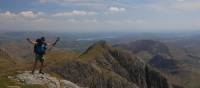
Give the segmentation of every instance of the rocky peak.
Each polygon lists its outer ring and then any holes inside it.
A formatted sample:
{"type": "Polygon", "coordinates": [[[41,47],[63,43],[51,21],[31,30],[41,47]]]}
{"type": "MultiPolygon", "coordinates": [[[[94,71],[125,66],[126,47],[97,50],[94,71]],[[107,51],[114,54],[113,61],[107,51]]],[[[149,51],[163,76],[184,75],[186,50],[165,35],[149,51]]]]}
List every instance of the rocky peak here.
{"type": "Polygon", "coordinates": [[[101,56],[102,57],[109,57],[110,56],[110,52],[114,50],[114,48],[106,42],[102,40],[100,41],[99,41],[90,46],[87,50],[80,55],[80,58],[90,60],[99,59],[97,57],[101,56]]]}
{"type": "Polygon", "coordinates": [[[99,41],[90,46],[82,55],[87,54],[87,53],[97,51],[98,52],[108,50],[112,47],[110,45],[106,43],[107,42],[102,40],[100,41],[99,41]]]}

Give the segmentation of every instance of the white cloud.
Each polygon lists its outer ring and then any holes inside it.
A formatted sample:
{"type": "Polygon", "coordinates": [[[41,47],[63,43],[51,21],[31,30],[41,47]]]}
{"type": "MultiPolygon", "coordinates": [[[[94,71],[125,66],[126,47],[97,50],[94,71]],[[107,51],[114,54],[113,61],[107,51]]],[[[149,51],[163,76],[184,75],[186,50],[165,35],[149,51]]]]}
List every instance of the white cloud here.
{"type": "Polygon", "coordinates": [[[27,18],[36,18],[36,17],[44,15],[46,13],[40,12],[35,13],[32,11],[23,11],[19,13],[19,15],[27,18]]]}
{"type": "Polygon", "coordinates": [[[0,13],[0,16],[9,17],[13,17],[17,15],[14,13],[9,12],[11,11],[7,11],[4,13],[0,13]]]}
{"type": "Polygon", "coordinates": [[[52,16],[87,16],[96,15],[98,13],[94,12],[91,12],[78,10],[74,10],[71,12],[67,12],[57,13],[52,16]]]}
{"type": "Polygon", "coordinates": [[[36,13],[35,15],[32,11],[24,11],[18,14],[22,15],[21,16],[33,18],[36,17],[36,13]]]}
{"type": "Polygon", "coordinates": [[[111,7],[110,6],[109,11],[114,12],[121,12],[127,10],[125,8],[119,7],[111,7]]]}
{"type": "Polygon", "coordinates": [[[40,16],[42,16],[46,13],[40,12],[35,13],[32,11],[23,11],[18,13],[14,13],[9,11],[4,12],[0,13],[0,16],[12,18],[10,17],[14,18],[12,17],[19,18],[23,18],[21,17],[26,18],[36,18],[40,16]]]}
{"type": "Polygon", "coordinates": [[[41,16],[45,16],[45,13],[41,12],[26,11],[24,11],[16,13],[8,11],[0,13],[0,17],[12,19],[37,19],[38,17],[38,20],[41,16]]]}

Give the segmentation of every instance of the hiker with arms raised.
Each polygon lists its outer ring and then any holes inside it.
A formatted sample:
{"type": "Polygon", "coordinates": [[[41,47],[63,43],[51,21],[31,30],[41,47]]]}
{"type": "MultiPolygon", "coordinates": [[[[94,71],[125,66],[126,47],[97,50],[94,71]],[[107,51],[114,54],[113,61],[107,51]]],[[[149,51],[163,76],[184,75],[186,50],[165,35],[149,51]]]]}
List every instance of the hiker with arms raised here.
{"type": "Polygon", "coordinates": [[[40,67],[39,73],[44,74],[43,72],[44,62],[44,56],[46,53],[46,49],[47,51],[48,46],[50,46],[49,50],[56,45],[59,40],[59,38],[57,38],[57,39],[54,43],[50,44],[52,43],[48,43],[45,41],[45,37],[42,37],[40,38],[35,41],[34,41],[29,38],[27,38],[27,41],[32,44],[34,45],[35,60],[32,71],[32,73],[33,75],[37,65],[37,63],[39,60],[41,64],[40,67]]]}

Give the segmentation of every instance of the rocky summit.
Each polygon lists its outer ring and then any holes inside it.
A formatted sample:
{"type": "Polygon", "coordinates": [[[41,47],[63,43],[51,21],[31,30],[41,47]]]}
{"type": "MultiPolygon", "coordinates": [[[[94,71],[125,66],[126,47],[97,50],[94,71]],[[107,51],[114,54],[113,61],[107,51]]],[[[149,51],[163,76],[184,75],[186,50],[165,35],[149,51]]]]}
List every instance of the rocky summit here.
{"type": "Polygon", "coordinates": [[[22,73],[17,75],[14,77],[8,77],[15,80],[21,83],[28,85],[32,84],[43,85],[47,86],[49,88],[82,88],[73,83],[69,81],[61,79],[59,79],[55,77],[49,76],[51,75],[44,73],[46,74],[38,74],[40,73],[31,74],[31,71],[24,71],[26,72],[22,72],[22,73]]]}

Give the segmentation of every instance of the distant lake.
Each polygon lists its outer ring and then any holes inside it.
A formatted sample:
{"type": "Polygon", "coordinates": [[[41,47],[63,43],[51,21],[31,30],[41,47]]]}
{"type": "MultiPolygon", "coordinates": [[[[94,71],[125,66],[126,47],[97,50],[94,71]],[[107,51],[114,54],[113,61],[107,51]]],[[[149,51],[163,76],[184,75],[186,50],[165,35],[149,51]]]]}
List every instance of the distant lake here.
{"type": "Polygon", "coordinates": [[[117,37],[113,36],[106,36],[104,37],[95,37],[83,38],[79,38],[75,41],[88,41],[101,40],[111,39],[115,39],[117,37]]]}

